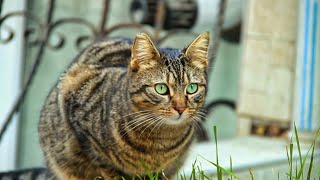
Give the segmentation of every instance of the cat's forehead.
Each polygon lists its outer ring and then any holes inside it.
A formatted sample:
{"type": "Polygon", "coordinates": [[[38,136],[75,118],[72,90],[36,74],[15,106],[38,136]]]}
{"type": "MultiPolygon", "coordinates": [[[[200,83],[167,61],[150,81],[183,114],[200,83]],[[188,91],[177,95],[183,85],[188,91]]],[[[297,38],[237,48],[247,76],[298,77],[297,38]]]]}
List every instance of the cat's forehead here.
{"type": "Polygon", "coordinates": [[[160,51],[162,62],[164,62],[165,69],[167,70],[165,74],[166,74],[167,77],[172,77],[168,79],[172,79],[170,82],[172,83],[176,81],[177,81],[181,84],[183,81],[184,67],[185,63],[183,62],[182,62],[180,57],[182,56],[181,51],[182,50],[177,49],[173,49],[167,48],[165,49],[160,49],[160,51]]]}
{"type": "Polygon", "coordinates": [[[185,62],[184,55],[180,49],[176,49],[167,48],[163,49],[160,49],[161,59],[161,60],[164,64],[165,68],[171,72],[178,72],[180,73],[185,70],[184,67],[185,66],[185,62]]]}
{"type": "Polygon", "coordinates": [[[183,49],[160,48],[158,50],[160,54],[160,58],[155,66],[150,69],[141,72],[139,77],[144,77],[142,79],[146,80],[147,79],[149,83],[168,83],[175,86],[183,86],[187,83],[193,82],[194,83],[205,83],[205,73],[191,65],[191,63],[188,63],[183,49]]]}

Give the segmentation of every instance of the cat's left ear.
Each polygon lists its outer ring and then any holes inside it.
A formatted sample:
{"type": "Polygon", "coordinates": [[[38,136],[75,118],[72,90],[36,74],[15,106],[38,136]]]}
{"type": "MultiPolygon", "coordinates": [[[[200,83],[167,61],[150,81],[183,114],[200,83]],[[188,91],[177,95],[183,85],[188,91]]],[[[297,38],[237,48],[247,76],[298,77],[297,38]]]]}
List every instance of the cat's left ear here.
{"type": "Polygon", "coordinates": [[[205,69],[208,65],[208,55],[209,43],[210,35],[209,37],[209,32],[205,32],[201,34],[187,47],[186,51],[185,49],[185,54],[194,66],[199,68],[201,69],[205,69]]]}
{"type": "Polygon", "coordinates": [[[145,68],[154,66],[157,62],[157,59],[160,58],[160,54],[147,34],[143,33],[141,33],[136,35],[132,48],[131,57],[130,68],[131,66],[132,71],[136,71],[141,68],[145,68]]]}

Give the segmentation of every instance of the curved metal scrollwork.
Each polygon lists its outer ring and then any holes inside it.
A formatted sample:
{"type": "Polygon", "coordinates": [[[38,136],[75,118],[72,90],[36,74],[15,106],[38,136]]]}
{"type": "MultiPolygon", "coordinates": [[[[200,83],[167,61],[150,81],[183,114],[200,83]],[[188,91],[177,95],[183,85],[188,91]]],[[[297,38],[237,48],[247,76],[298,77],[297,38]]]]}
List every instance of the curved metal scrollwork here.
{"type": "Polygon", "coordinates": [[[98,33],[94,25],[90,22],[84,19],[78,18],[66,18],[60,19],[48,25],[44,25],[38,17],[34,15],[29,12],[23,11],[17,11],[13,12],[7,14],[0,18],[0,27],[7,33],[6,37],[0,39],[0,43],[5,44],[10,42],[14,38],[16,34],[14,30],[9,26],[5,25],[5,21],[11,18],[15,17],[19,17],[28,18],[26,19],[36,23],[37,27],[29,27],[25,29],[24,34],[25,38],[30,41],[28,41],[28,46],[35,46],[39,44],[39,42],[45,38],[47,38],[50,40],[46,44],[47,47],[51,49],[57,50],[64,47],[66,40],[66,35],[54,31],[58,28],[63,25],[70,24],[82,25],[90,30],[91,34],[89,35],[83,35],[76,38],[76,46],[80,48],[81,42],[85,40],[94,40],[98,33]],[[52,43],[49,38],[52,36],[56,36],[58,40],[56,43],[52,43]],[[48,31],[48,37],[42,37],[41,34],[45,34],[38,31],[48,31]],[[30,38],[36,31],[38,34],[34,40],[30,40],[30,38]]]}
{"type": "MultiPolygon", "coordinates": [[[[96,26],[88,20],[82,18],[74,17],[62,18],[55,21],[50,24],[46,25],[42,22],[40,18],[29,12],[25,11],[15,11],[7,14],[0,18],[0,28],[7,32],[6,38],[0,37],[0,43],[5,44],[10,42],[14,38],[16,33],[14,31],[10,26],[5,25],[5,21],[9,19],[14,17],[18,17],[27,18],[28,22],[30,20],[36,24],[36,27],[27,27],[24,32],[24,36],[29,41],[27,42],[29,46],[37,46],[43,38],[48,38],[48,42],[46,44],[47,47],[54,50],[58,50],[64,47],[67,40],[66,35],[62,33],[57,32],[58,28],[65,25],[80,25],[88,29],[91,33],[82,35],[76,37],[75,46],[79,49],[83,48],[82,44],[86,41],[93,41],[97,38],[103,36],[107,36],[112,33],[119,30],[124,29],[136,29],[145,32],[153,38],[153,32],[148,32],[148,31],[143,24],[133,23],[123,23],[117,24],[108,28],[97,30],[102,25],[96,26]],[[48,37],[42,37],[41,34],[45,34],[38,31],[44,31],[48,31],[48,37]],[[32,40],[31,36],[35,34],[37,31],[39,35],[36,38],[32,40]],[[56,42],[51,42],[51,37],[56,37],[56,42]]],[[[160,44],[165,40],[178,33],[181,33],[193,35],[197,34],[187,30],[180,29],[182,30],[172,30],[170,31],[162,37],[155,39],[156,44],[160,44]]]]}
{"type": "Polygon", "coordinates": [[[80,49],[83,41],[92,40],[94,40],[96,36],[97,37],[99,33],[94,25],[90,22],[84,19],[73,17],[75,18],[66,18],[60,19],[56,21],[49,25],[49,34],[55,35],[58,37],[58,41],[57,43],[53,45],[49,40],[49,42],[48,46],[53,49],[57,50],[63,47],[66,41],[66,35],[63,35],[65,34],[55,32],[58,28],[64,25],[81,25],[89,30],[91,34],[85,35],[80,35],[80,36],[76,38],[76,42],[75,43],[76,47],[80,49]]]}
{"type": "MultiPolygon", "coordinates": [[[[89,21],[84,19],[75,17],[62,18],[52,22],[52,18],[54,13],[56,0],[48,0],[48,10],[45,19],[43,20],[27,11],[19,11],[11,12],[3,16],[0,16],[0,29],[6,31],[6,37],[2,38],[0,36],[0,45],[8,43],[14,38],[16,33],[11,27],[6,25],[4,22],[11,18],[16,17],[26,18],[36,24],[36,27],[27,27],[24,32],[24,36],[27,40],[27,44],[32,47],[38,47],[38,49],[32,70],[23,88],[15,102],[9,114],[6,118],[3,125],[1,125],[0,134],[0,142],[14,114],[19,111],[20,106],[23,101],[33,79],[45,51],[45,47],[55,50],[63,48],[67,40],[66,35],[58,31],[58,28],[64,25],[70,24],[75,25],[80,25],[89,29],[90,33],[79,35],[75,41],[75,46],[79,49],[83,48],[82,44],[86,41],[93,41],[100,37],[105,37],[112,33],[121,29],[136,29],[148,33],[158,45],[174,35],[178,33],[190,34],[191,35],[197,35],[189,30],[172,30],[167,32],[164,36],[160,37],[159,34],[163,30],[164,16],[166,8],[164,6],[164,0],[158,0],[155,17],[155,28],[153,32],[148,32],[144,25],[136,23],[125,23],[119,24],[106,28],[105,26],[108,15],[109,0],[103,0],[103,3],[100,23],[96,26],[89,21]],[[52,42],[51,37],[56,37],[56,42],[52,42]],[[36,35],[34,39],[31,39],[32,35],[36,35]]],[[[223,16],[226,0],[221,0],[220,5],[220,15],[218,18],[219,25],[223,24],[223,16]]],[[[214,44],[218,47],[218,42],[221,29],[215,30],[218,31],[216,35],[214,44]]],[[[0,15],[2,10],[3,0],[0,0],[0,15]]],[[[216,49],[214,49],[213,54],[216,54],[216,49]]],[[[208,137],[204,137],[205,140],[208,137]]]]}
{"type": "Polygon", "coordinates": [[[0,43],[2,43],[4,44],[9,42],[15,37],[15,33],[13,29],[11,27],[4,24],[6,20],[7,20],[14,17],[24,17],[29,19],[37,24],[37,28],[30,28],[26,29],[24,33],[25,37],[28,37],[37,30],[43,29],[45,27],[44,24],[42,24],[40,19],[32,14],[28,12],[24,11],[14,11],[16,12],[11,12],[7,14],[2,17],[0,17],[0,28],[4,28],[8,35],[4,38],[1,38],[0,36],[0,43]]]}

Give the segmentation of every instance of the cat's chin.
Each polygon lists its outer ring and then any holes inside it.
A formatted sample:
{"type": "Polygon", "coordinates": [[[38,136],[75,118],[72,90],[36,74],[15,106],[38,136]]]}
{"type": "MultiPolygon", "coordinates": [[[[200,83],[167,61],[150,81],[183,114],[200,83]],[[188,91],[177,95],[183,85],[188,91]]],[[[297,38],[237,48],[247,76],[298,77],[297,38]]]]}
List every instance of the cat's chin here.
{"type": "Polygon", "coordinates": [[[165,122],[165,124],[170,125],[181,125],[187,123],[188,121],[189,116],[187,115],[185,114],[187,113],[182,113],[184,114],[178,115],[178,114],[171,117],[168,117],[165,122]]]}

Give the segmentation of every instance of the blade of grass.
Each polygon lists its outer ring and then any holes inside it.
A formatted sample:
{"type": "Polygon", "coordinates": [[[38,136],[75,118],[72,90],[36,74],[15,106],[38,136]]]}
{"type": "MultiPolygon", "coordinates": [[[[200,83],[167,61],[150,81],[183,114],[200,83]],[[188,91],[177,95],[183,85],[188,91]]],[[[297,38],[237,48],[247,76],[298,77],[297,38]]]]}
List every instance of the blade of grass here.
{"type": "Polygon", "coordinates": [[[218,165],[217,168],[218,180],[220,180],[219,176],[220,172],[219,174],[220,171],[218,167],[219,165],[218,151],[218,147],[217,134],[217,130],[216,126],[213,127],[214,135],[215,142],[216,152],[216,164],[218,165]]]}
{"type": "Polygon", "coordinates": [[[313,146],[312,151],[312,153],[310,159],[310,163],[308,171],[307,178],[309,180],[311,176],[312,166],[313,168],[313,162],[314,154],[315,146],[313,146]]]}
{"type": "Polygon", "coordinates": [[[204,174],[202,175],[208,180],[212,180],[212,178],[204,174]]]}
{"type": "Polygon", "coordinates": [[[252,172],[251,168],[249,168],[249,172],[251,177],[251,180],[254,180],[254,176],[252,172]]]}
{"type": "MultiPolygon", "coordinates": [[[[185,173],[185,171],[183,169],[183,174],[180,174],[180,180],[187,180],[185,173]]],[[[177,173],[177,178],[175,179],[179,179],[179,175],[177,173]]]]}
{"type": "Polygon", "coordinates": [[[302,163],[301,168],[297,177],[299,180],[300,178],[302,173],[306,162],[308,156],[310,151],[311,150],[313,146],[315,146],[317,139],[320,133],[320,128],[319,128],[316,134],[312,144],[308,150],[304,158],[302,163]]]}
{"type": "MultiPolygon", "coordinates": [[[[298,164],[297,166],[298,162],[296,160],[295,167],[295,176],[296,180],[298,176],[298,164]]],[[[301,168],[301,167],[300,166],[300,168],[301,168]]]]}
{"type": "Polygon", "coordinates": [[[215,140],[216,150],[216,163],[218,166],[216,167],[217,169],[217,174],[218,180],[222,180],[222,171],[219,167],[218,149],[218,143],[217,138],[218,140],[217,135],[217,130],[216,126],[213,127],[215,140]]]}
{"type": "Polygon", "coordinates": [[[198,179],[204,180],[205,176],[204,178],[204,173],[201,169],[200,166],[197,166],[198,175],[198,179]]]}
{"type": "MultiPolygon", "coordinates": [[[[310,163],[308,171],[307,178],[308,180],[310,179],[313,165],[314,153],[317,139],[320,132],[320,128],[319,128],[313,141],[312,148],[312,153],[310,159],[310,163]]],[[[320,178],[320,173],[319,175],[319,180],[320,178]]]]}
{"type": "MultiPolygon", "coordinates": [[[[230,155],[230,172],[233,172],[232,163],[232,159],[230,155]]],[[[233,180],[233,178],[234,177],[230,176],[230,180],[233,180]]]]}
{"type": "Polygon", "coordinates": [[[291,142],[290,146],[289,159],[290,163],[291,161],[290,166],[290,171],[289,172],[290,176],[290,180],[292,180],[292,167],[293,169],[292,162],[292,155],[293,149],[293,145],[291,142]]]}
{"type": "Polygon", "coordinates": [[[201,166],[197,165],[197,173],[199,176],[198,175],[198,179],[194,179],[197,180],[199,179],[204,180],[206,177],[207,180],[211,180],[213,179],[205,175],[204,170],[203,172],[201,164],[199,161],[200,165],[201,166]]]}
{"type": "Polygon", "coordinates": [[[136,176],[140,179],[138,180],[144,180],[138,175],[136,176]]]}
{"type": "Polygon", "coordinates": [[[286,151],[287,159],[289,166],[291,164],[290,159],[288,147],[286,144],[286,151]]]}
{"type": "Polygon", "coordinates": [[[218,180],[223,180],[222,177],[223,179],[222,174],[223,176],[222,171],[219,167],[218,174],[218,180]]]}
{"type": "Polygon", "coordinates": [[[290,148],[288,149],[288,146],[286,144],[286,153],[289,166],[289,173],[285,173],[290,177],[290,180],[292,180],[292,158],[291,160],[292,156],[289,154],[291,154],[290,151],[291,150],[288,150],[291,149],[292,147],[291,146],[293,146],[292,141],[292,136],[290,139],[290,147],[289,145],[290,148]]]}
{"type": "Polygon", "coordinates": [[[192,165],[192,174],[191,172],[190,180],[197,180],[196,179],[195,166],[195,165],[197,161],[197,158],[192,165]],[[194,179],[192,179],[192,178],[193,178],[194,179]]]}
{"type": "Polygon", "coordinates": [[[238,177],[232,172],[228,170],[213,162],[209,160],[208,160],[202,156],[201,155],[197,155],[199,156],[211,164],[217,167],[222,171],[229,175],[233,176],[235,179],[239,179],[239,177],[238,177]]]}
{"type": "MultiPolygon", "coordinates": [[[[295,134],[296,142],[298,149],[300,164],[300,170],[303,169],[302,164],[302,160],[301,149],[300,144],[299,137],[296,126],[295,121],[294,124],[294,130],[295,134]]],[[[303,171],[301,171],[302,174],[301,175],[303,180],[303,171]]]]}
{"type": "MultiPolygon", "coordinates": [[[[185,180],[184,176],[181,174],[180,175],[180,180],[185,180]]],[[[178,179],[178,178],[177,177],[177,179],[178,179]]]]}

